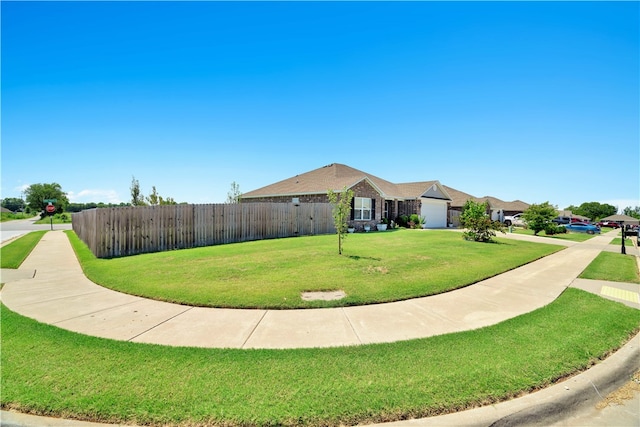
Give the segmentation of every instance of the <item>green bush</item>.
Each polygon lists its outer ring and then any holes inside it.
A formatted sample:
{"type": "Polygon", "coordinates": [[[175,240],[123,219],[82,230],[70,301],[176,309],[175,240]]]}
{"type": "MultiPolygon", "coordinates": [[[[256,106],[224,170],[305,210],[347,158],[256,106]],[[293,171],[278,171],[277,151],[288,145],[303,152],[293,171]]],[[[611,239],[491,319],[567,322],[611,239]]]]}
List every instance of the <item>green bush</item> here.
{"type": "Polygon", "coordinates": [[[412,214],[409,219],[408,226],[409,228],[416,229],[421,229],[423,224],[426,222],[425,218],[420,216],[416,214],[412,214]]]}
{"type": "Polygon", "coordinates": [[[497,231],[505,233],[504,226],[498,221],[492,221],[488,214],[488,203],[478,203],[468,199],[464,206],[460,218],[460,223],[465,229],[463,236],[464,239],[478,242],[491,242],[497,231]]]}
{"type": "Polygon", "coordinates": [[[546,235],[550,235],[561,234],[567,233],[566,227],[557,225],[555,223],[551,222],[546,224],[544,230],[546,235]]]}
{"type": "Polygon", "coordinates": [[[395,223],[400,227],[406,227],[408,226],[409,218],[407,215],[401,215],[397,217],[395,223]]]}

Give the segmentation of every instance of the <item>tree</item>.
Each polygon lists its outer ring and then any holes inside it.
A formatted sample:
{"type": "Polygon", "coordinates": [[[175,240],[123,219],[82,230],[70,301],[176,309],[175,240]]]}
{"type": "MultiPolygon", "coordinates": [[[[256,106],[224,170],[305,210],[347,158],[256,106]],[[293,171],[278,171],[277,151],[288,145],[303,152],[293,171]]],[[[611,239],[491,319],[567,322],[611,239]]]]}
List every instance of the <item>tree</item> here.
{"type": "Polygon", "coordinates": [[[140,187],[139,181],[133,175],[130,188],[131,194],[131,204],[134,206],[141,206],[145,205],[144,198],[141,192],[140,187]]]}
{"type": "Polygon", "coordinates": [[[23,211],[25,206],[25,203],[23,199],[19,198],[6,198],[2,200],[1,206],[13,212],[23,211]]]}
{"type": "Polygon", "coordinates": [[[43,212],[48,204],[48,203],[43,200],[51,200],[55,198],[56,202],[52,204],[56,207],[56,211],[59,213],[63,212],[66,207],[69,203],[66,193],[62,191],[62,187],[57,183],[51,183],[49,184],[31,184],[25,191],[25,196],[28,207],[35,212],[43,212]]]}
{"type": "Polygon", "coordinates": [[[528,228],[534,231],[534,235],[536,235],[541,231],[546,230],[553,221],[558,215],[556,206],[551,205],[548,201],[540,204],[533,204],[521,215],[527,224],[528,228]]]}
{"type": "Polygon", "coordinates": [[[342,245],[343,241],[346,236],[348,228],[348,219],[350,218],[351,204],[354,194],[354,192],[345,186],[339,194],[332,190],[328,190],[328,195],[329,201],[333,206],[332,214],[333,214],[334,223],[338,237],[338,251],[341,256],[342,252],[342,245]]]}
{"type": "Polygon", "coordinates": [[[633,208],[629,206],[624,208],[623,213],[624,214],[635,218],[640,219],[640,206],[637,206],[633,208]]]}
{"type": "Polygon", "coordinates": [[[160,204],[163,205],[176,205],[178,204],[173,198],[169,197],[165,198],[167,199],[163,199],[161,198],[160,204]]]}
{"type": "Polygon", "coordinates": [[[504,226],[498,221],[492,221],[487,213],[488,207],[487,203],[478,203],[472,200],[466,200],[463,210],[460,216],[460,223],[466,230],[463,234],[463,238],[467,240],[471,240],[479,242],[491,242],[497,231],[504,232],[504,226]]]}
{"type": "Polygon", "coordinates": [[[617,213],[617,207],[607,204],[602,204],[598,202],[585,202],[578,207],[574,206],[570,206],[565,210],[570,210],[574,214],[584,216],[592,220],[596,221],[600,219],[617,213]]]}
{"type": "Polygon", "coordinates": [[[235,181],[231,183],[231,188],[229,192],[227,194],[227,198],[226,203],[231,204],[240,203],[240,202],[242,194],[239,186],[235,181]]]}
{"type": "Polygon", "coordinates": [[[157,191],[155,186],[152,186],[152,191],[148,197],[147,198],[148,203],[153,206],[154,205],[158,205],[162,204],[163,200],[161,196],[158,195],[157,191]]]}

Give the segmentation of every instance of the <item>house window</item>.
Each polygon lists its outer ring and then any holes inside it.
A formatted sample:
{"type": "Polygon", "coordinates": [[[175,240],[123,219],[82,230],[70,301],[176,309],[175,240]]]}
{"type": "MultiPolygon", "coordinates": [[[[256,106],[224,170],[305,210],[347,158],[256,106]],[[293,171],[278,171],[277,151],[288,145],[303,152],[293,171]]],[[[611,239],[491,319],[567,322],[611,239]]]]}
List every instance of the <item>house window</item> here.
{"type": "Polygon", "coordinates": [[[354,197],[354,220],[371,220],[372,208],[372,199],[368,198],[354,197]]]}

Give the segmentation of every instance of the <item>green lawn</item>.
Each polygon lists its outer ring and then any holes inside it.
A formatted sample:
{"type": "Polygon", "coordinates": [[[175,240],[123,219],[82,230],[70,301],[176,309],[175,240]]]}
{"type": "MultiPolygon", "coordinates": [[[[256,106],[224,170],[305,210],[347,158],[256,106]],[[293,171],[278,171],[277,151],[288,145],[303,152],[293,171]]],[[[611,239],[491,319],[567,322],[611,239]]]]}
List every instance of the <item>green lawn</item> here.
{"type": "Polygon", "coordinates": [[[0,248],[0,262],[1,268],[17,269],[31,252],[43,236],[48,231],[33,231],[0,248]]]}
{"type": "Polygon", "coordinates": [[[561,250],[561,246],[518,241],[504,238],[493,244],[464,241],[459,233],[448,231],[395,230],[386,232],[350,234],[345,240],[343,255],[337,255],[337,235],[328,235],[257,241],[110,259],[96,259],[73,232],[67,232],[85,273],[92,281],[111,289],[161,300],[199,306],[255,308],[301,308],[357,305],[392,301],[436,294],[474,283],[561,250]],[[348,297],[337,301],[302,301],[301,291],[344,290],[348,297]]]}
{"type": "Polygon", "coordinates": [[[33,321],[2,307],[2,407],[31,413],[107,422],[136,423],[147,425],[297,425],[324,426],[389,421],[434,415],[497,402],[550,385],[559,379],[588,367],[627,341],[640,327],[640,311],[570,287],[554,302],[543,308],[496,325],[473,331],[395,343],[338,348],[283,350],[236,350],[180,348],[122,342],[85,336],[33,321]]]}
{"type": "Polygon", "coordinates": [[[640,279],[636,257],[632,255],[625,255],[617,253],[607,252],[601,252],[583,272],[579,277],[586,279],[604,280],[620,282],[635,283],[640,283],[640,279]]]}
{"type": "MultiPolygon", "coordinates": [[[[621,247],[622,242],[622,238],[621,237],[617,237],[613,239],[610,244],[613,245],[621,247]]],[[[630,238],[625,238],[625,246],[628,247],[633,247],[633,240],[630,238]]]]}

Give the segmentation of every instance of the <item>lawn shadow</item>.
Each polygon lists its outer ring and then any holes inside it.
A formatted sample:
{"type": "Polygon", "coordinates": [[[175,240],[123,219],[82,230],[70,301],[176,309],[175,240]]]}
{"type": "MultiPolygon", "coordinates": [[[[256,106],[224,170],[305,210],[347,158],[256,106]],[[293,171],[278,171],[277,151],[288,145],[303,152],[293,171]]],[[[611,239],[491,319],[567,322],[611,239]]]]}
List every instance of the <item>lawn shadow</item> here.
{"type": "Polygon", "coordinates": [[[369,257],[363,257],[355,255],[348,255],[347,257],[356,261],[362,260],[381,261],[381,258],[369,257]]]}

